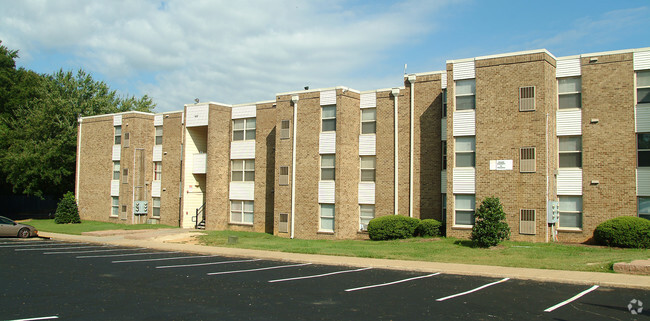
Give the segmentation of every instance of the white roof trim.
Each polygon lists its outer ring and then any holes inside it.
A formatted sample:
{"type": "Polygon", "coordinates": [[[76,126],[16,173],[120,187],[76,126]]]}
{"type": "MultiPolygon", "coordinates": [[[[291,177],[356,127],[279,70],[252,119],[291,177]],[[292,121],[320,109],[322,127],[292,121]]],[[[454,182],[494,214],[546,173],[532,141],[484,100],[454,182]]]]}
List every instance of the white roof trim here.
{"type": "Polygon", "coordinates": [[[530,54],[541,53],[545,53],[549,55],[555,59],[558,59],[551,53],[545,49],[537,49],[533,50],[523,51],[507,53],[491,55],[482,56],[471,58],[460,59],[452,60],[447,60],[446,63],[454,63],[465,62],[475,60],[481,60],[499,58],[515,56],[530,54]]]}
{"type": "Polygon", "coordinates": [[[138,111],[126,111],[128,112],[123,112],[106,114],[87,116],[82,116],[81,119],[87,119],[103,117],[119,115],[130,114],[136,114],[149,115],[153,116],[156,114],[154,113],[149,113],[138,111]]]}
{"type": "Polygon", "coordinates": [[[209,101],[211,102],[203,102],[192,104],[186,104],[184,105],[185,107],[200,106],[214,104],[212,105],[217,105],[225,107],[233,107],[231,106],[233,105],[216,102],[209,101]]]}
{"type": "Polygon", "coordinates": [[[276,93],[276,96],[285,95],[289,95],[306,93],[317,92],[332,90],[343,89],[341,90],[346,90],[357,93],[361,93],[360,91],[343,86],[338,86],[334,87],[324,88],[313,89],[298,91],[286,92],[280,93],[276,93]]]}

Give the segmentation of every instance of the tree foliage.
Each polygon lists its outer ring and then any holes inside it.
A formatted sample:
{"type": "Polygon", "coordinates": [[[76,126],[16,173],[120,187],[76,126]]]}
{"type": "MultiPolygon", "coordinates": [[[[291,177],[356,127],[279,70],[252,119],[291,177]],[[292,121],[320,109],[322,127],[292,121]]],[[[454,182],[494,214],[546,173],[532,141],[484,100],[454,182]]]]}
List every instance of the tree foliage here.
{"type": "Polygon", "coordinates": [[[21,68],[15,69],[15,60],[18,56],[18,51],[8,49],[0,43],[0,134],[3,138],[0,143],[0,169],[5,180],[12,186],[13,192],[38,196],[50,195],[58,197],[74,188],[78,117],[135,110],[149,112],[156,106],[147,95],[140,98],[119,96],[115,90],[111,90],[105,82],[94,80],[91,75],[82,70],[75,72],[61,70],[51,75],[39,74],[21,68]]]}
{"type": "Polygon", "coordinates": [[[472,241],[480,247],[488,247],[495,246],[502,241],[510,238],[510,229],[506,221],[506,216],[499,198],[493,197],[487,197],[482,202],[480,206],[475,213],[475,223],[472,229],[471,237],[472,241]]]}

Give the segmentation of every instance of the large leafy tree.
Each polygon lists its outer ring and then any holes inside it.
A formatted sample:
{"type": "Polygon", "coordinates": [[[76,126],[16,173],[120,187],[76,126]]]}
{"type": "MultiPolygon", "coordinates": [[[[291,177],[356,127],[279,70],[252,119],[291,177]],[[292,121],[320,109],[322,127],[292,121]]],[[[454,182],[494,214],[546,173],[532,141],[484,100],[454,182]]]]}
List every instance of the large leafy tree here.
{"type": "MultiPolygon", "coordinates": [[[[15,193],[39,196],[49,195],[57,198],[74,188],[78,117],[134,110],[149,112],[156,106],[147,95],[140,98],[132,97],[121,97],[104,82],[95,80],[81,69],[75,73],[61,70],[51,75],[40,75],[22,68],[16,70],[14,62],[14,70],[6,81],[0,77],[0,88],[8,87],[7,98],[0,113],[0,134],[3,138],[0,144],[0,169],[15,193]]],[[[13,61],[18,57],[17,51],[11,51],[0,45],[0,66],[5,66],[4,59],[8,57],[13,61]]]]}

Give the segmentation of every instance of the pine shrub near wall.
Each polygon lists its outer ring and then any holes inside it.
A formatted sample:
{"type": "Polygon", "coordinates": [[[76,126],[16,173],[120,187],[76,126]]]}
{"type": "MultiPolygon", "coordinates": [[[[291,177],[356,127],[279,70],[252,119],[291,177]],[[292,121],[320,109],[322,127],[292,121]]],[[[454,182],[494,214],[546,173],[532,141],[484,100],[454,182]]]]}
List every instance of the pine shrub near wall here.
{"type": "Polygon", "coordinates": [[[72,192],[67,192],[63,197],[59,203],[55,215],[55,224],[77,223],[81,223],[78,209],[74,195],[72,192]]]}
{"type": "Polygon", "coordinates": [[[475,223],[472,229],[471,238],[474,243],[480,247],[484,247],[485,248],[498,245],[501,241],[509,239],[510,235],[510,229],[506,221],[506,216],[499,198],[493,197],[488,197],[483,200],[480,206],[475,212],[475,223]]]}

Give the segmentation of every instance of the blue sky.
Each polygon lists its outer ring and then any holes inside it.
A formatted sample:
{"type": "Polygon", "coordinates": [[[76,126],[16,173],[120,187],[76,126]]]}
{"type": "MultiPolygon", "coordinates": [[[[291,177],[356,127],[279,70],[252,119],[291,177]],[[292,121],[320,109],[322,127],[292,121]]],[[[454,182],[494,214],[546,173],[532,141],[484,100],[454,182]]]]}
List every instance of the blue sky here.
{"type": "Polygon", "coordinates": [[[408,73],[443,70],[447,60],[534,49],[545,48],[558,57],[579,54],[650,46],[650,1],[503,1],[455,0],[441,1],[289,1],[212,1],[65,0],[47,1],[25,0],[0,0],[0,39],[7,48],[20,50],[19,66],[43,73],[82,68],[123,95],[149,95],[155,100],[157,112],[179,110],[196,99],[232,104],[241,104],[275,99],[276,93],[300,90],[307,85],[313,88],[347,86],[361,91],[402,85],[403,64],[408,64],[408,73]]]}

